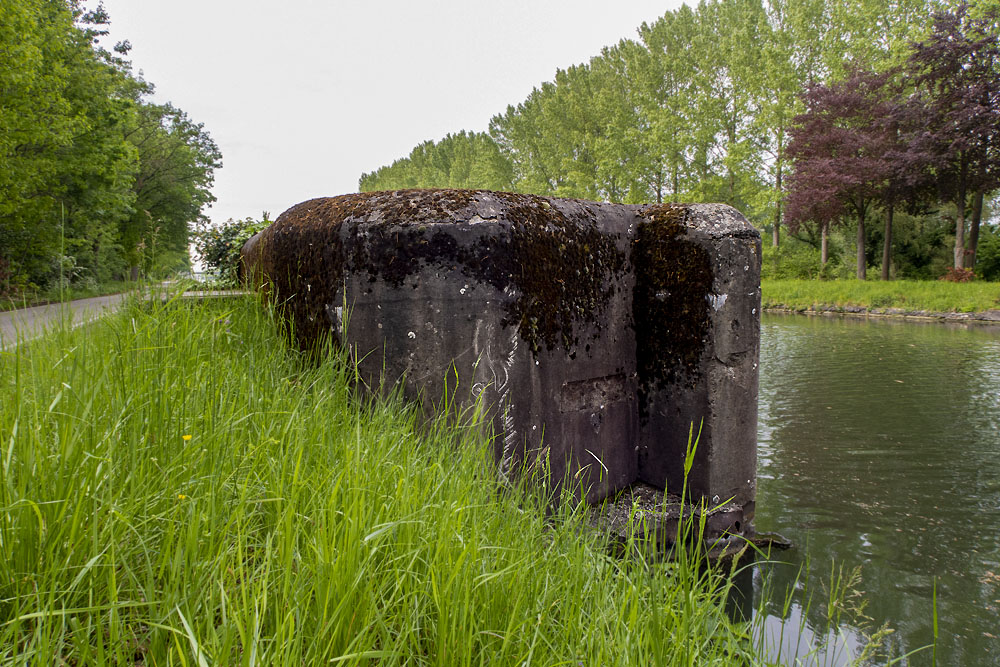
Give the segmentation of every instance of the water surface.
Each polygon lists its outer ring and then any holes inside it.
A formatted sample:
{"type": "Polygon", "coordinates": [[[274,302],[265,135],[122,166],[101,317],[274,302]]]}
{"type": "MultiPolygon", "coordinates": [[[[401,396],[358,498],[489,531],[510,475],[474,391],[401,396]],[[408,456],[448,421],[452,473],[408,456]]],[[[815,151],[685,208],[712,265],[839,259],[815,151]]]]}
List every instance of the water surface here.
{"type": "MultiPolygon", "coordinates": [[[[936,586],[938,626],[937,665],[1000,665],[1000,328],[906,323],[898,321],[767,315],[762,318],[757,531],[777,531],[798,546],[778,556],[791,565],[757,568],[757,585],[771,572],[767,630],[784,658],[797,651],[802,659],[813,635],[831,639],[832,649],[803,660],[804,664],[841,664],[859,652],[865,634],[886,623],[896,631],[886,641],[897,656],[933,642],[933,594],[936,586]],[[828,628],[826,593],[831,580],[831,564],[846,573],[860,566],[861,578],[856,587],[867,601],[866,618],[846,612],[828,628]],[[786,605],[784,590],[797,590],[786,605]],[[814,594],[810,605],[802,587],[814,594]],[[785,636],[778,640],[784,618],[785,636]]],[[[914,654],[905,665],[931,665],[932,654],[930,649],[914,654]]]]}

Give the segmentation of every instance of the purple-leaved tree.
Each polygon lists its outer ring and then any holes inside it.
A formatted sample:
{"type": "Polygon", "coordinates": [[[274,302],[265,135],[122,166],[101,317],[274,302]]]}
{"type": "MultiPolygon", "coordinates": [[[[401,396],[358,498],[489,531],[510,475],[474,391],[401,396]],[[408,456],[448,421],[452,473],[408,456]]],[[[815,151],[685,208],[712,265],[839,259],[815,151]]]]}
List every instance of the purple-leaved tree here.
{"type": "Polygon", "coordinates": [[[821,225],[824,264],[827,229],[847,216],[853,216],[857,222],[857,278],[866,278],[865,225],[875,207],[882,205],[886,212],[887,246],[884,252],[883,278],[888,278],[892,217],[895,202],[900,194],[905,170],[897,163],[900,147],[898,104],[891,88],[891,73],[875,73],[854,68],[843,81],[809,88],[804,97],[807,111],[795,119],[788,154],[795,162],[787,199],[786,220],[791,228],[810,220],[821,225]]]}
{"type": "Polygon", "coordinates": [[[913,134],[910,140],[917,151],[932,156],[928,171],[935,181],[941,198],[953,202],[956,209],[954,268],[974,267],[983,195],[1000,187],[1000,52],[997,33],[997,17],[994,10],[977,17],[971,16],[967,4],[962,4],[953,11],[936,14],[932,34],[921,42],[913,44],[906,68],[918,91],[913,103],[923,105],[924,127],[913,134]],[[966,246],[966,214],[971,195],[973,215],[968,250],[966,246]]]}

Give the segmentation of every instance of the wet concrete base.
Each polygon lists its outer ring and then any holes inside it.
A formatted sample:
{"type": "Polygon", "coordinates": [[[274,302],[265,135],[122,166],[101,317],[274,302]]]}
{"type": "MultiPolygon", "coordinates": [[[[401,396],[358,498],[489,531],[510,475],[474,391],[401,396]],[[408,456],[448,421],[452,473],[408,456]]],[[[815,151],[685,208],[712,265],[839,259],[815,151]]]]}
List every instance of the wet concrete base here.
{"type": "Polygon", "coordinates": [[[610,498],[592,507],[591,525],[620,545],[635,541],[649,545],[652,549],[668,553],[679,541],[691,544],[701,542],[714,558],[739,551],[747,545],[747,536],[752,535],[753,503],[741,505],[732,501],[711,507],[704,503],[682,503],[680,495],[666,493],[648,484],[637,482],[610,498]]]}
{"type": "Polygon", "coordinates": [[[679,495],[667,493],[648,484],[636,482],[612,497],[591,506],[589,525],[603,535],[608,536],[613,554],[623,552],[631,542],[655,558],[672,558],[675,547],[681,545],[703,555],[713,562],[737,560],[741,564],[752,562],[756,557],[793,548],[792,542],[777,533],[757,533],[753,528],[754,502],[741,505],[732,501],[717,505],[683,503],[679,495]]]}

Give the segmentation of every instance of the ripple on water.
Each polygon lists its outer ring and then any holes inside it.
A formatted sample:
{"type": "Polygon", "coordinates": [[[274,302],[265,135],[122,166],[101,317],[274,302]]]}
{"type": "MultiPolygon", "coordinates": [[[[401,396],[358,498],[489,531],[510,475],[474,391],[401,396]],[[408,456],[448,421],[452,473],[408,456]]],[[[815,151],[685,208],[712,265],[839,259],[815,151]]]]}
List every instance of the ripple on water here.
{"type": "MultiPolygon", "coordinates": [[[[800,567],[822,602],[833,562],[848,568],[862,566],[860,589],[870,603],[866,612],[877,626],[886,623],[898,630],[891,641],[901,651],[926,645],[932,624],[931,595],[937,586],[940,638],[938,658],[943,664],[994,665],[1000,642],[984,624],[996,625],[1000,603],[1000,577],[992,578],[1000,558],[1000,361],[1000,333],[995,329],[813,317],[764,315],[762,322],[759,428],[757,529],[780,532],[801,547],[787,554],[792,566],[774,571],[778,586],[791,586],[800,567]]],[[[798,597],[812,628],[822,628],[821,603],[809,607],[798,597]]],[[[910,664],[929,664],[929,655],[916,654],[910,664]]],[[[858,633],[850,621],[841,630],[858,633]]]]}

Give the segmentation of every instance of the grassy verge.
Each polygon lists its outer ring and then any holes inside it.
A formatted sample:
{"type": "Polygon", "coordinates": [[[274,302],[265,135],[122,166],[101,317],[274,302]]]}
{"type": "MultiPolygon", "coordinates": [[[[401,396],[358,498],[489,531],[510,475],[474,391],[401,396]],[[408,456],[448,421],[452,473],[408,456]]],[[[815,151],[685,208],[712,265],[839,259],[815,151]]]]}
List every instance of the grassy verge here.
{"type": "Polygon", "coordinates": [[[720,601],[727,590],[693,563],[646,562],[637,548],[621,559],[609,558],[603,541],[586,530],[582,507],[565,502],[547,515],[545,499],[526,493],[500,491],[477,430],[438,423],[419,427],[414,411],[395,398],[362,400],[351,394],[349,366],[334,355],[316,368],[286,350],[267,314],[250,298],[216,302],[132,304],[118,314],[83,329],[58,332],[0,356],[0,664],[278,665],[283,664],[571,665],[752,664],[758,662],[745,627],[731,625],[720,601]]]}
{"type": "Polygon", "coordinates": [[[62,291],[54,290],[25,292],[14,296],[0,298],[0,311],[5,311],[47,304],[119,293],[134,289],[138,286],[134,282],[114,281],[108,283],[87,287],[68,287],[62,291]]]}
{"type": "Polygon", "coordinates": [[[762,302],[764,308],[785,307],[796,309],[806,309],[815,306],[878,308],[896,308],[908,311],[959,312],[980,312],[992,309],[1000,309],[1000,283],[991,282],[954,283],[939,281],[870,281],[848,280],[825,281],[811,280],[762,280],[762,302]]]}

